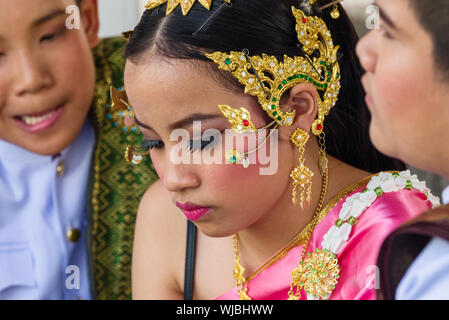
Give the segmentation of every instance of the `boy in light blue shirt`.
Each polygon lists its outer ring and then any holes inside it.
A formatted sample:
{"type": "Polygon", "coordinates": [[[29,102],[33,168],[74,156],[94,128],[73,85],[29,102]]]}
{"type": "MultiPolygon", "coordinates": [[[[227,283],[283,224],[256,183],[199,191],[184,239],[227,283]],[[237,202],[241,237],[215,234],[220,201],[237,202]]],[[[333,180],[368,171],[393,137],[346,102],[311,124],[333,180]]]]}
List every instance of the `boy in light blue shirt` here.
{"type": "Polygon", "coordinates": [[[108,106],[109,86],[122,87],[124,39],[100,40],[98,36],[98,6],[96,0],[1,0],[0,5],[0,299],[131,299],[130,280],[131,252],[135,218],[139,197],[156,178],[149,160],[146,166],[131,166],[122,161],[125,145],[137,143],[141,137],[134,128],[122,127],[108,106]]]}

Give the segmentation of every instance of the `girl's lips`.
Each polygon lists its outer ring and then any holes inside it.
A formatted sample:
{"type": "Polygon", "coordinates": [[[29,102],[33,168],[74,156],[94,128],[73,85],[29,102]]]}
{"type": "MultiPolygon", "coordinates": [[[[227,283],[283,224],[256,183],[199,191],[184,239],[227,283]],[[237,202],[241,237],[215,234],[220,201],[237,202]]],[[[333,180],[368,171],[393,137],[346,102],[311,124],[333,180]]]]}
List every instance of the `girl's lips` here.
{"type": "Polygon", "coordinates": [[[63,104],[55,109],[43,114],[36,115],[30,116],[25,116],[15,117],[15,121],[21,128],[30,133],[38,133],[50,128],[62,115],[64,108],[63,104]]]}
{"type": "Polygon", "coordinates": [[[196,221],[203,217],[204,216],[209,213],[210,208],[204,208],[195,210],[189,211],[182,210],[187,218],[188,219],[192,221],[196,221]]]}
{"type": "Polygon", "coordinates": [[[209,213],[210,209],[210,207],[203,207],[199,206],[189,203],[182,204],[178,202],[177,201],[176,206],[180,208],[188,219],[192,221],[196,221],[203,217],[204,216],[209,213]]]}

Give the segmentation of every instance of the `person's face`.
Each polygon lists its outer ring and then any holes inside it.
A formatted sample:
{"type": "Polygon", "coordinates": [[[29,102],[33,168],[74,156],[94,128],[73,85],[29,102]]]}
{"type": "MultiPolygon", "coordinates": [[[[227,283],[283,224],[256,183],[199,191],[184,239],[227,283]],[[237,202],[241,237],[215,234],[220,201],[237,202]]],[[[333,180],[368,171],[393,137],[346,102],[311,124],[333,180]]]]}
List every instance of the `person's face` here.
{"type": "Polygon", "coordinates": [[[0,139],[4,140],[33,152],[44,155],[52,155],[57,154],[73,142],[81,129],[92,101],[95,87],[95,69],[91,49],[98,44],[97,0],[82,0],[80,29],[69,30],[66,26],[66,20],[75,21],[66,12],[67,7],[75,4],[75,0],[1,0],[0,5],[0,139]]]}
{"type": "MultiPolygon", "coordinates": [[[[234,108],[244,107],[250,112],[252,121],[257,129],[266,125],[256,99],[248,95],[234,93],[227,90],[197,65],[180,60],[167,62],[156,58],[148,62],[135,64],[128,60],[125,69],[125,85],[129,100],[141,130],[146,140],[156,141],[161,144],[150,151],[150,155],[160,179],[171,196],[173,203],[191,203],[198,206],[211,208],[208,214],[195,222],[201,231],[207,235],[220,237],[233,234],[253,224],[267,214],[282,196],[290,197],[290,188],[288,178],[294,160],[288,138],[282,141],[281,137],[278,145],[279,155],[286,153],[279,157],[278,171],[273,175],[259,175],[260,164],[252,164],[246,169],[241,165],[224,164],[225,146],[225,138],[221,141],[217,140],[198,153],[210,152],[209,148],[220,148],[222,156],[221,164],[193,164],[193,160],[188,164],[174,164],[170,155],[180,140],[170,141],[170,136],[174,129],[183,128],[188,131],[190,140],[198,140],[193,135],[193,120],[201,121],[201,133],[211,128],[220,131],[231,128],[229,121],[223,115],[217,105],[228,105],[234,108]]],[[[266,153],[270,154],[269,142],[266,153]]],[[[249,159],[254,162],[252,154],[249,159]]]]}
{"type": "Polygon", "coordinates": [[[415,166],[429,170],[438,171],[436,160],[441,158],[441,146],[447,145],[448,133],[447,127],[449,116],[449,83],[443,80],[436,70],[433,53],[433,44],[430,36],[419,23],[412,8],[406,0],[377,0],[381,15],[381,21],[379,30],[373,30],[364,37],[357,46],[357,53],[366,72],[362,79],[363,84],[367,94],[366,99],[372,118],[370,129],[371,138],[375,146],[382,152],[390,156],[395,157],[415,166]]]}

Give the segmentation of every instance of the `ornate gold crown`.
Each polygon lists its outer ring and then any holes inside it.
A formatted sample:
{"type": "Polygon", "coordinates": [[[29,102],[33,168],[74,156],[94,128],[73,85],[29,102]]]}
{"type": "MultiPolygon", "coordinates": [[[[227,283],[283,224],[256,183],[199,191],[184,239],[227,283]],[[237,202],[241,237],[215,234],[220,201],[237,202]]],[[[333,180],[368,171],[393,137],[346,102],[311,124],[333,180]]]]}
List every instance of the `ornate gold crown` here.
{"type": "MultiPolygon", "coordinates": [[[[187,15],[187,14],[190,10],[196,1],[197,0],[149,0],[146,6],[146,10],[150,10],[161,5],[165,3],[167,3],[167,8],[166,15],[168,15],[179,5],[180,5],[182,9],[183,15],[187,15]]],[[[212,0],[199,0],[197,1],[201,4],[208,10],[210,9],[212,2],[212,0]]]]}
{"type": "Polygon", "coordinates": [[[334,46],[331,34],[323,20],[319,17],[307,16],[300,10],[292,7],[292,11],[297,21],[296,28],[298,39],[303,46],[302,50],[306,55],[291,57],[284,55],[284,61],[280,62],[273,56],[262,54],[262,56],[249,56],[245,53],[233,51],[229,53],[215,52],[205,56],[217,63],[220,69],[230,71],[239,82],[245,86],[245,93],[255,96],[266,113],[280,126],[288,126],[292,124],[296,111],[282,112],[279,104],[283,93],[297,84],[307,82],[313,84],[317,90],[323,92],[322,96],[318,100],[318,115],[311,130],[316,136],[322,132],[324,119],[337,102],[340,88],[340,69],[337,59],[338,46],[334,46]],[[317,50],[319,55],[314,54],[317,50]]]}

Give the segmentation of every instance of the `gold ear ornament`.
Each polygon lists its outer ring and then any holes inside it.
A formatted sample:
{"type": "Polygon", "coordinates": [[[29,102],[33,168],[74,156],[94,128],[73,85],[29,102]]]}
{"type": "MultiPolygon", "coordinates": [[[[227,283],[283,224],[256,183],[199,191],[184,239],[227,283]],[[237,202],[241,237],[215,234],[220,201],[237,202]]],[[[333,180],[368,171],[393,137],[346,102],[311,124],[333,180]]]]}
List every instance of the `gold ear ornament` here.
{"type": "Polygon", "coordinates": [[[298,38],[306,57],[299,56],[291,57],[284,55],[283,61],[279,62],[275,57],[264,54],[250,57],[244,52],[231,51],[230,53],[216,52],[205,55],[217,64],[220,69],[231,72],[238,81],[245,86],[245,93],[256,97],[263,110],[280,126],[290,126],[293,122],[295,115],[295,111],[283,112],[280,108],[280,100],[285,92],[299,83],[309,82],[323,95],[318,98],[318,115],[312,126],[312,134],[319,136],[323,130],[324,120],[331,110],[336,104],[341,86],[340,81],[340,69],[337,57],[339,46],[335,46],[329,30],[321,17],[307,16],[300,10],[292,7],[292,11],[297,21],[296,28],[298,38]],[[315,51],[319,51],[319,57],[313,55],[315,51]]]}

